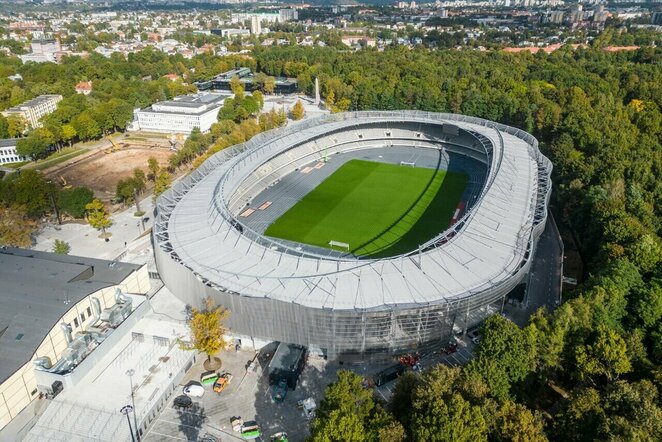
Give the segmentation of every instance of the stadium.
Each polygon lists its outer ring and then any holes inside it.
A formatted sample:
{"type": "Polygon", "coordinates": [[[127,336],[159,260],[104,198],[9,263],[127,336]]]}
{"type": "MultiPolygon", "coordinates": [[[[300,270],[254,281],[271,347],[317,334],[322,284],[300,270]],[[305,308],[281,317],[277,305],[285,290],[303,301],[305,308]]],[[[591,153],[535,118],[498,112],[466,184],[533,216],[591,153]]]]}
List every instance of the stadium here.
{"type": "Polygon", "coordinates": [[[318,349],[331,358],[389,353],[444,344],[452,333],[466,329],[484,318],[527,275],[538,238],[544,229],[551,188],[551,163],[539,152],[537,139],[519,129],[473,117],[417,111],[379,111],[326,115],[255,136],[249,142],[220,151],[158,198],[153,236],[159,275],[172,293],[188,304],[199,308],[207,296],[232,311],[227,325],[234,336],[254,342],[283,341],[318,349]]]}

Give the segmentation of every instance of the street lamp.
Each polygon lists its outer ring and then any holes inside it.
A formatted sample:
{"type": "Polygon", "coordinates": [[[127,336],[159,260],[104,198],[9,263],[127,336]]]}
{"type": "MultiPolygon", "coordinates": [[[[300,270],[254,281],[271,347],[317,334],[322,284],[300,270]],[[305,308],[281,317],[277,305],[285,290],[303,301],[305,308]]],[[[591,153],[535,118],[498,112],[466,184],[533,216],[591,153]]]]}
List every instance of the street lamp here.
{"type": "Polygon", "coordinates": [[[133,432],[129,415],[133,410],[133,407],[130,405],[125,405],[120,409],[120,413],[124,414],[127,418],[127,420],[129,427],[129,431],[131,436],[132,442],[135,442],[135,438],[133,432]]]}
{"type": "Polygon", "coordinates": [[[130,380],[131,395],[132,407],[134,422],[134,426],[136,430],[136,436],[139,437],[138,434],[137,418],[136,417],[135,407],[134,394],[132,381],[132,377],[135,373],[135,369],[129,369],[126,373],[130,380]]]}
{"type": "Polygon", "coordinates": [[[60,213],[56,203],[53,190],[54,190],[53,183],[50,179],[47,182],[49,188],[48,190],[49,196],[54,212],[58,225],[62,225],[60,213]]]}

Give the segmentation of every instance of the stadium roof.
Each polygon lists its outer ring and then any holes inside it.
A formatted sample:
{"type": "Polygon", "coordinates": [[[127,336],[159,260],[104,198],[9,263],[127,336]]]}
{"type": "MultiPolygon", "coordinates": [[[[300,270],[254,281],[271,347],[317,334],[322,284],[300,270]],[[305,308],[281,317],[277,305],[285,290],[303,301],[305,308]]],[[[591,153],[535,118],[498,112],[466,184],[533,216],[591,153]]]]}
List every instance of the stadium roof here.
{"type": "Polygon", "coordinates": [[[390,112],[364,112],[330,115],[257,137],[232,151],[219,153],[160,200],[155,236],[161,247],[170,252],[173,258],[194,272],[203,283],[221,290],[246,296],[270,298],[316,308],[344,310],[415,306],[451,301],[488,290],[518,272],[529,257],[533,227],[545,219],[551,183],[551,163],[539,152],[536,139],[520,130],[484,120],[459,115],[406,111],[390,112]],[[449,123],[478,134],[493,148],[488,179],[481,198],[459,224],[457,233],[406,255],[376,260],[339,259],[283,250],[282,245],[271,246],[253,233],[237,228],[235,220],[229,219],[226,201],[232,180],[238,180],[268,160],[309,139],[341,129],[353,130],[356,125],[382,123],[387,127],[392,121],[437,124],[449,123]]]}
{"type": "Polygon", "coordinates": [[[0,280],[2,284],[0,291],[0,383],[4,382],[12,374],[30,360],[46,336],[66,312],[87,296],[103,288],[119,284],[141,266],[132,264],[29,250],[3,247],[0,251],[0,280]]]}

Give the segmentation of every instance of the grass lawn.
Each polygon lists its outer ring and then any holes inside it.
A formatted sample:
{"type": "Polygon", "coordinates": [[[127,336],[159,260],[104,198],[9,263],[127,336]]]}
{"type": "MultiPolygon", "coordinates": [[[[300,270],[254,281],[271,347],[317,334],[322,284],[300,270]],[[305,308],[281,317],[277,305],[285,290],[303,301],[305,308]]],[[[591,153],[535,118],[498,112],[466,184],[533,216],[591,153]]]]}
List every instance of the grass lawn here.
{"type": "Polygon", "coordinates": [[[410,251],[448,227],[469,179],[465,174],[425,168],[403,166],[360,160],[351,160],[341,167],[267,228],[265,235],[328,248],[331,240],[348,243],[351,252],[359,256],[383,257],[410,251]]]}
{"type": "Polygon", "coordinates": [[[43,170],[69,160],[90,151],[86,148],[69,147],[63,149],[59,152],[54,153],[42,160],[27,163],[22,167],[31,168],[38,170],[43,170]]]}

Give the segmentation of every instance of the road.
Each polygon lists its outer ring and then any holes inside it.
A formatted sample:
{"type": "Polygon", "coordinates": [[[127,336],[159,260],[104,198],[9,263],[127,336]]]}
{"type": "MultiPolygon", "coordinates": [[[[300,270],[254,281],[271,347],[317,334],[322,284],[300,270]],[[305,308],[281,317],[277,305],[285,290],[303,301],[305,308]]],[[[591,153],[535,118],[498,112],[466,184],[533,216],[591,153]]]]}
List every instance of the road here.
{"type": "Polygon", "coordinates": [[[561,299],[561,289],[563,246],[554,220],[550,212],[545,229],[539,239],[533,260],[524,299],[524,307],[512,307],[507,305],[505,311],[509,317],[520,326],[524,326],[532,314],[541,307],[546,307],[548,311],[554,311],[561,299]]]}

